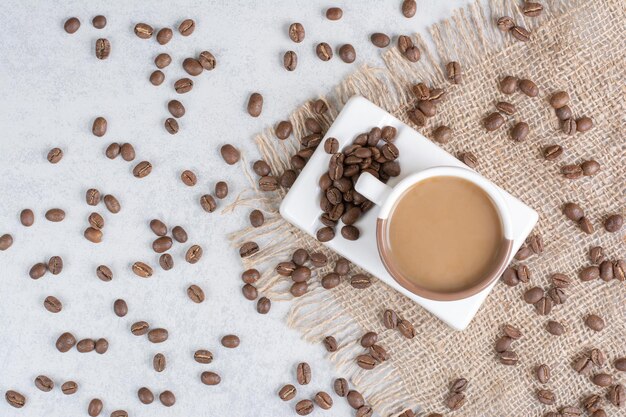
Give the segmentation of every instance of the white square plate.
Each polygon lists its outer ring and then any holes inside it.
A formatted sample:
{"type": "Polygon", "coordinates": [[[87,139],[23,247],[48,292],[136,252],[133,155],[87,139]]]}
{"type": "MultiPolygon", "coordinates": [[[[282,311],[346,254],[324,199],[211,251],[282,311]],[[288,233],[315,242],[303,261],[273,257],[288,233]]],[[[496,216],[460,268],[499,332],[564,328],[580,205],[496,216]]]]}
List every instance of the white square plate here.
{"type": "MultiPolygon", "coordinates": [[[[356,135],[368,131],[374,127],[393,126],[397,128],[397,138],[394,143],[400,150],[399,161],[402,173],[399,177],[390,179],[388,185],[392,187],[410,173],[437,166],[466,166],[456,158],[440,148],[415,130],[364,98],[356,95],[348,101],[324,137],[333,137],[338,140],[340,149],[352,142],[356,135]]],[[[347,241],[338,232],[335,238],[325,244],[331,249],[380,279],[388,285],[411,299],[456,330],[462,330],[466,328],[493,287],[495,282],[483,291],[468,298],[456,301],[435,301],[419,297],[402,287],[389,275],[378,254],[375,235],[375,228],[378,207],[374,207],[361,218],[356,225],[360,231],[360,238],[355,241],[347,241]]],[[[327,171],[330,155],[326,154],[321,144],[304,168],[281,204],[280,213],[286,220],[314,237],[321,225],[319,218],[322,213],[319,207],[320,191],[318,179],[327,171]]],[[[538,218],[537,213],[504,190],[500,189],[510,210],[513,227],[513,245],[511,259],[533,228],[538,218]]]]}

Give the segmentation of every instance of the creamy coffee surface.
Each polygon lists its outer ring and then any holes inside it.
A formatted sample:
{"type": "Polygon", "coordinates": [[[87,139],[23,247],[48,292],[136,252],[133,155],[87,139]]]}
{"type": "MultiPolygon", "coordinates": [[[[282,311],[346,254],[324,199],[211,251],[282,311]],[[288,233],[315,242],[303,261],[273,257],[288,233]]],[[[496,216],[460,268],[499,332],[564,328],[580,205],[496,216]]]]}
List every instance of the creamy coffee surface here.
{"type": "Polygon", "coordinates": [[[489,195],[480,188],[467,180],[451,176],[433,177],[415,184],[402,195],[391,212],[388,229],[388,242],[390,250],[391,262],[406,278],[423,288],[439,292],[461,291],[472,286],[483,278],[493,267],[503,240],[501,221],[496,208],[489,195]]]}

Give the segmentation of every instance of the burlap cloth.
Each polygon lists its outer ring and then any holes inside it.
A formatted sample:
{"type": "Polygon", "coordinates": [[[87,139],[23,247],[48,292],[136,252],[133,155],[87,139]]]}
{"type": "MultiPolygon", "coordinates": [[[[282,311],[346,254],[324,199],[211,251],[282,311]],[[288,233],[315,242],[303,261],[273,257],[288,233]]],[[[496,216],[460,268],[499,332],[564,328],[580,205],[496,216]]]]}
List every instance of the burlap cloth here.
{"type": "MultiPolygon", "coordinates": [[[[306,117],[317,117],[327,128],[347,98],[359,93],[409,124],[405,111],[416,104],[409,86],[420,81],[445,88],[448,95],[426,127],[419,130],[428,137],[442,123],[454,128],[454,139],[442,147],[450,152],[472,151],[479,157],[478,171],[538,211],[540,220],[535,230],[545,238],[545,252],[526,261],[532,272],[531,282],[510,288],[499,282],[469,327],[463,333],[452,330],[417,305],[378,281],[365,291],[352,288],[346,281],[332,291],[322,289],[318,279],[328,270],[315,270],[307,295],[293,300],[288,325],[300,330],[308,341],[319,342],[327,335],[335,335],[341,349],[329,355],[341,374],[351,380],[381,416],[396,415],[407,408],[420,408],[425,412],[447,412],[444,402],[450,381],[460,375],[470,380],[465,406],[451,414],[469,416],[539,416],[567,405],[579,405],[582,397],[594,393],[604,396],[606,391],[572,369],[572,361],[591,347],[600,347],[608,359],[603,371],[614,374],[617,382],[626,383],[626,375],[615,372],[612,359],[626,355],[626,286],[624,282],[580,281],[577,273],[589,263],[588,249],[601,244],[610,259],[625,258],[624,228],[618,233],[606,233],[601,222],[608,213],[624,213],[626,189],[625,86],[626,21],[624,0],[543,2],[546,9],[540,18],[525,18],[519,11],[518,2],[493,0],[490,4],[474,4],[429,29],[437,51],[430,51],[419,36],[414,37],[422,52],[421,62],[412,65],[393,46],[383,57],[387,68],[364,68],[348,78],[327,98],[330,110],[323,118],[314,114],[308,103],[291,115],[295,137],[283,142],[276,139],[272,128],[256,137],[261,154],[277,175],[289,166],[289,157],[298,150],[306,117]],[[541,316],[522,300],[522,293],[533,285],[549,288],[549,276],[558,271],[574,278],[566,304],[556,306],[548,317],[541,316]],[[558,122],[546,99],[557,89],[569,92],[574,115],[593,117],[595,128],[589,132],[568,137],[560,132],[558,122]],[[367,329],[379,332],[380,344],[390,352],[391,359],[373,370],[365,371],[356,366],[354,358],[362,351],[357,340],[367,329]],[[517,366],[499,365],[493,347],[503,322],[519,327],[525,336],[513,345],[521,360],[517,366]],[[498,132],[486,133],[480,122],[501,98],[514,103],[519,110],[498,132]],[[535,80],[541,94],[532,99],[520,93],[504,97],[498,90],[498,80],[506,74],[535,80]],[[414,324],[418,335],[412,341],[382,326],[381,315],[385,308],[395,309],[414,324]],[[560,174],[560,166],[595,158],[603,167],[595,177],[567,181],[560,174]],[[553,389],[557,399],[555,406],[541,405],[534,396],[539,386],[532,369],[543,362],[552,368],[552,379],[542,387],[553,389]],[[561,205],[569,200],[580,204],[597,229],[587,236],[561,214],[561,205]],[[533,31],[531,41],[524,44],[497,30],[494,19],[507,14],[533,31]],[[450,85],[443,76],[443,65],[452,59],[460,62],[464,70],[463,85],[450,85]],[[513,120],[529,122],[531,132],[527,141],[517,144],[508,139],[513,120]],[[558,161],[546,162],[540,153],[544,146],[559,142],[566,151],[558,161]],[[602,315],[608,326],[595,334],[582,321],[589,312],[602,315]],[[544,330],[549,319],[561,321],[567,332],[558,338],[544,330]]],[[[232,235],[235,247],[248,240],[258,242],[262,250],[243,261],[245,268],[255,267],[264,273],[257,288],[273,300],[290,299],[288,279],[276,275],[273,267],[299,247],[325,251],[332,262],[338,257],[279,217],[278,208],[286,190],[263,194],[256,186],[256,175],[248,173],[252,186],[232,207],[261,208],[268,219],[262,228],[248,228],[232,235]]],[[[618,409],[604,400],[608,415],[626,415],[625,409],[618,409]]]]}

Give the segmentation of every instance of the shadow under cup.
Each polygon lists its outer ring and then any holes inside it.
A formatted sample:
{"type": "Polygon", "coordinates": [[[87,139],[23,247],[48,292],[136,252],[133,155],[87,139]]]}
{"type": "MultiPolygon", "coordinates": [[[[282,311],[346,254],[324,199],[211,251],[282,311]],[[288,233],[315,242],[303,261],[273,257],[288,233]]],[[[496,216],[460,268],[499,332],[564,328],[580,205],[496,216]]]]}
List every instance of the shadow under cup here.
{"type": "Polygon", "coordinates": [[[512,241],[505,237],[502,216],[498,207],[487,191],[472,181],[454,176],[436,176],[423,179],[411,185],[395,200],[388,217],[377,221],[377,243],[383,263],[394,279],[406,289],[424,298],[441,301],[451,301],[466,298],[478,293],[499,277],[511,252],[512,241]]]}

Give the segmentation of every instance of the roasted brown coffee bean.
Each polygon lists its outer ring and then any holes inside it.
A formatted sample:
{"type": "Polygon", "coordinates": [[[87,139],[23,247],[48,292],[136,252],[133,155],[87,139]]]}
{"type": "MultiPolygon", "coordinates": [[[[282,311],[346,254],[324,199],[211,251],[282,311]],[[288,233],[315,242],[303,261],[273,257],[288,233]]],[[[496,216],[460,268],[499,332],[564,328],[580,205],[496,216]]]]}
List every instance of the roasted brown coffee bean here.
{"type": "Polygon", "coordinates": [[[618,214],[614,214],[607,217],[604,222],[604,226],[606,231],[612,233],[618,232],[622,227],[623,225],[623,217],[618,214]]]}
{"type": "Polygon", "coordinates": [[[178,28],[179,32],[182,36],[188,36],[192,34],[194,32],[195,28],[195,21],[192,19],[186,19],[181,22],[181,23],[178,28]]]}
{"type": "Polygon", "coordinates": [[[292,262],[282,262],[278,264],[276,268],[276,272],[280,275],[285,276],[291,276],[295,270],[297,266],[292,262]]]}
{"type": "Polygon", "coordinates": [[[592,234],[594,232],[594,228],[592,224],[588,218],[584,217],[582,217],[578,222],[580,229],[584,232],[588,234],[592,234]]]}
{"type": "Polygon", "coordinates": [[[159,396],[159,399],[162,404],[167,407],[170,407],[174,405],[176,401],[175,396],[171,391],[167,390],[162,392],[161,392],[159,396]]]}
{"type": "Polygon", "coordinates": [[[296,387],[290,384],[287,384],[281,388],[278,394],[280,399],[284,401],[288,401],[296,397],[297,392],[296,387]]]}
{"type": "Polygon", "coordinates": [[[203,51],[198,55],[198,60],[203,68],[208,71],[209,71],[213,70],[216,66],[216,59],[212,53],[208,51],[203,51]]]}
{"type": "Polygon", "coordinates": [[[295,404],[295,410],[298,415],[307,415],[313,412],[314,406],[312,401],[310,400],[304,399],[306,400],[301,400],[295,404]]]}
{"type": "Polygon", "coordinates": [[[565,333],[565,329],[562,324],[556,321],[551,320],[547,322],[546,327],[547,331],[551,334],[556,336],[560,336],[565,333]]]}
{"type": "MultiPolygon", "coordinates": [[[[186,231],[180,226],[175,226],[172,230],[172,235],[175,240],[180,243],[184,243],[187,241],[188,237],[186,231]]],[[[165,233],[167,233],[167,231],[165,228],[165,233]]]]}
{"type": "Polygon", "coordinates": [[[152,247],[155,252],[160,253],[166,252],[168,250],[172,247],[172,239],[168,236],[161,236],[154,240],[152,244],[152,247]]]}
{"type": "Polygon", "coordinates": [[[506,336],[501,336],[496,342],[494,348],[496,352],[501,353],[506,351],[510,349],[512,343],[512,339],[510,337],[506,336]]]}
{"type": "Polygon", "coordinates": [[[131,268],[134,273],[138,276],[142,278],[148,278],[152,276],[153,272],[152,268],[148,265],[146,263],[140,262],[135,262],[132,266],[131,268]]]}
{"type": "Polygon", "coordinates": [[[164,45],[166,44],[172,39],[173,35],[173,31],[169,28],[163,28],[158,31],[158,32],[156,36],[157,41],[160,45],[164,45]]]}
{"type": "Polygon", "coordinates": [[[29,271],[29,275],[31,279],[36,279],[34,280],[41,278],[47,271],[47,265],[43,263],[38,263],[34,265],[33,265],[29,271]]]}
{"type": "Polygon", "coordinates": [[[351,225],[347,225],[342,227],[341,232],[343,238],[347,240],[354,241],[358,239],[360,235],[360,231],[354,226],[351,225]]]}
{"type": "Polygon", "coordinates": [[[346,395],[349,404],[352,408],[357,410],[365,404],[364,398],[363,397],[358,391],[354,390],[350,390],[346,395]]]}
{"type": "Polygon", "coordinates": [[[95,47],[95,54],[98,59],[103,60],[108,58],[110,54],[111,50],[111,45],[109,40],[104,38],[101,38],[96,40],[95,47]]]}
{"type": "Polygon", "coordinates": [[[279,183],[277,178],[272,176],[265,176],[260,178],[258,184],[259,184],[259,188],[263,191],[268,191],[266,192],[278,190],[277,189],[279,188],[279,183]]]}
{"type": "Polygon", "coordinates": [[[64,24],[64,29],[68,34],[72,34],[76,32],[80,27],[80,23],[79,19],[75,17],[70,17],[72,18],[67,19],[64,24]]]}
{"type": "Polygon", "coordinates": [[[408,36],[404,35],[400,35],[397,40],[397,44],[399,51],[403,54],[410,48],[414,46],[413,40],[408,36]]]}
{"type": "Polygon", "coordinates": [[[215,190],[214,190],[216,198],[222,199],[226,198],[228,194],[228,185],[226,182],[222,181],[218,181],[215,186],[215,190]]]}
{"type": "Polygon", "coordinates": [[[355,61],[356,57],[356,52],[354,48],[351,44],[343,44],[339,49],[338,54],[339,52],[339,57],[346,63],[352,63],[355,61]]]}
{"type": "Polygon", "coordinates": [[[444,144],[449,142],[452,137],[452,131],[449,127],[444,125],[445,126],[440,126],[434,130],[433,134],[434,140],[440,143],[444,144]]]}
{"type": "Polygon", "coordinates": [[[167,340],[168,338],[168,332],[166,329],[162,328],[157,328],[149,330],[148,335],[148,340],[153,343],[161,343],[167,340]]]}
{"type": "Polygon", "coordinates": [[[286,70],[290,71],[294,71],[297,67],[298,59],[296,52],[292,51],[286,51],[283,57],[283,65],[286,70]]]}
{"type": "Polygon", "coordinates": [[[509,31],[515,26],[515,22],[511,17],[507,16],[503,16],[498,19],[496,23],[498,29],[504,32],[508,32],[509,31]]]}
{"type": "Polygon", "coordinates": [[[78,388],[78,384],[74,381],[68,381],[64,383],[63,383],[61,387],[63,394],[67,395],[71,395],[77,392],[78,388]]]}
{"type": "Polygon", "coordinates": [[[591,370],[593,365],[589,357],[585,356],[582,356],[576,360],[572,365],[573,369],[577,372],[581,374],[585,375],[589,374],[591,370]]]}
{"type": "Polygon", "coordinates": [[[5,398],[8,404],[15,408],[21,408],[25,405],[27,400],[25,396],[18,392],[13,390],[8,390],[5,394],[5,398]]]}
{"type": "Polygon", "coordinates": [[[251,284],[245,284],[242,288],[242,292],[245,298],[252,301],[252,300],[256,300],[258,296],[258,292],[256,288],[251,284]]]}
{"type": "Polygon", "coordinates": [[[371,279],[367,276],[363,274],[356,274],[351,277],[351,278],[350,282],[351,286],[357,289],[365,289],[371,286],[371,279]]]}
{"type": "Polygon", "coordinates": [[[61,222],[65,217],[65,211],[61,209],[57,208],[52,208],[54,209],[50,209],[45,213],[45,217],[48,221],[55,222],[61,222]]]}
{"type": "Polygon", "coordinates": [[[196,244],[197,245],[194,245],[190,246],[185,255],[185,259],[188,263],[193,264],[197,263],[201,258],[203,254],[203,252],[202,247],[196,244]]]}
{"type": "MultiPolygon", "coordinates": [[[[85,198],[88,205],[92,206],[96,206],[100,201],[100,193],[97,189],[91,188],[86,191],[86,193],[85,198]]],[[[32,210],[30,213],[31,213],[32,216],[32,210]]]]}
{"type": "Polygon", "coordinates": [[[52,148],[49,152],[47,156],[47,159],[50,163],[55,164],[59,162],[62,159],[63,155],[63,151],[59,148],[52,148]]]}
{"type": "Polygon", "coordinates": [[[113,276],[113,274],[111,270],[108,266],[104,265],[101,265],[96,268],[96,274],[99,279],[106,282],[112,280],[113,276]]]}
{"type": "Polygon", "coordinates": [[[141,403],[146,404],[151,404],[154,400],[154,396],[151,390],[145,387],[143,387],[139,389],[137,394],[139,399],[141,403]]]}
{"type": "Polygon", "coordinates": [[[89,403],[87,411],[89,416],[91,417],[95,417],[99,416],[103,408],[103,401],[97,398],[93,398],[89,403]]]}
{"type": "Polygon", "coordinates": [[[290,293],[295,297],[300,297],[304,295],[308,290],[308,284],[305,282],[295,282],[290,288],[290,293]]]}
{"type": "Polygon", "coordinates": [[[618,384],[611,387],[608,391],[606,396],[609,401],[616,407],[621,408],[626,404],[626,388],[622,384],[618,384]]]}
{"type": "Polygon", "coordinates": [[[253,255],[259,251],[259,247],[257,243],[256,242],[248,241],[250,242],[246,242],[239,248],[240,257],[245,258],[243,257],[248,257],[253,255]]]}
{"type": "Polygon", "coordinates": [[[143,178],[147,176],[151,173],[152,169],[152,164],[148,161],[140,161],[133,169],[133,175],[137,178],[143,178]]]}
{"type": "Polygon", "coordinates": [[[194,360],[199,363],[206,364],[210,364],[213,360],[213,355],[210,351],[203,349],[199,349],[201,350],[197,350],[194,354],[194,360]]]}
{"type": "Polygon", "coordinates": [[[418,62],[421,56],[420,50],[415,46],[411,46],[403,54],[407,60],[413,63],[418,62]]]}
{"type": "Polygon", "coordinates": [[[599,267],[600,273],[600,277],[603,281],[607,282],[613,279],[614,277],[613,269],[613,265],[611,261],[606,260],[602,262],[601,263],[599,267]]]}
{"type": "Polygon", "coordinates": [[[626,371],[626,357],[622,357],[615,360],[614,365],[615,369],[619,371],[626,371]]]}
{"type": "Polygon", "coordinates": [[[242,273],[242,281],[245,283],[252,284],[256,282],[261,276],[260,272],[256,269],[248,269],[242,273]]]}
{"type": "Polygon", "coordinates": [[[567,92],[563,91],[559,91],[554,93],[553,94],[550,98],[549,102],[551,106],[555,109],[559,109],[565,106],[569,103],[569,95],[567,92]]]}
{"type": "Polygon", "coordinates": [[[584,176],[592,176],[596,174],[600,171],[600,165],[597,161],[593,160],[588,160],[590,161],[584,161],[581,165],[582,171],[584,176]]]}
{"type": "Polygon", "coordinates": [[[35,378],[35,379],[34,383],[37,388],[44,392],[48,392],[52,390],[54,388],[54,384],[52,380],[46,376],[44,375],[40,375],[35,378]]]}
{"type": "Polygon", "coordinates": [[[536,17],[542,14],[543,8],[542,4],[535,2],[525,1],[522,7],[522,12],[525,16],[532,17],[536,17]]]}
{"type": "Polygon", "coordinates": [[[94,350],[96,346],[96,342],[92,339],[83,339],[78,342],[76,346],[78,351],[81,353],[86,353],[90,352],[94,350]]]}
{"type": "Polygon", "coordinates": [[[110,417],[128,417],[128,413],[124,410],[114,410],[110,415],[110,417]]]}
{"type": "Polygon", "coordinates": [[[536,396],[539,402],[546,405],[551,405],[555,404],[556,400],[556,398],[555,393],[550,390],[544,389],[540,389],[536,391],[536,396]]]}
{"type": "Polygon", "coordinates": [[[412,18],[415,14],[417,9],[417,5],[416,0],[404,0],[402,4],[402,13],[404,17],[408,18],[412,18]]]}
{"type": "Polygon", "coordinates": [[[371,331],[366,333],[361,337],[360,342],[362,347],[368,348],[372,346],[377,342],[378,338],[378,337],[377,333],[371,331]]]}
{"type": "Polygon", "coordinates": [[[153,369],[157,372],[162,372],[166,367],[166,358],[162,353],[158,353],[154,355],[152,363],[153,365],[153,369]]]}
{"type": "Polygon", "coordinates": [[[561,156],[563,152],[563,150],[561,146],[557,145],[550,145],[546,147],[545,147],[543,151],[544,158],[549,161],[555,160],[561,156]]]}
{"type": "Polygon", "coordinates": [[[526,28],[519,26],[514,26],[510,31],[513,37],[520,41],[525,42],[529,41],[530,40],[531,32],[526,29],[526,28]]]}
{"type": "Polygon", "coordinates": [[[211,213],[216,210],[217,206],[214,197],[208,194],[206,194],[201,196],[200,201],[201,206],[203,210],[209,213],[211,213]]]}
{"type": "Polygon", "coordinates": [[[623,283],[626,279],[626,263],[622,260],[617,260],[613,262],[613,274],[614,278],[623,283]]]}
{"type": "Polygon", "coordinates": [[[336,352],[338,348],[338,345],[336,339],[332,336],[327,336],[323,339],[323,343],[325,347],[328,352],[336,352]]]}
{"type": "Polygon", "coordinates": [[[102,231],[96,228],[92,227],[87,227],[84,232],[84,236],[85,238],[93,243],[100,243],[102,240],[103,235],[102,231]]]}
{"type": "Polygon", "coordinates": [[[126,302],[122,299],[116,299],[114,303],[114,310],[115,314],[119,317],[125,317],[128,312],[128,307],[126,302]]]}
{"type": "Polygon", "coordinates": [[[61,257],[57,256],[54,256],[49,259],[47,266],[48,271],[49,271],[54,275],[58,275],[61,271],[62,273],[63,265],[63,261],[61,257]]]}
{"type": "Polygon", "coordinates": [[[332,49],[329,44],[325,42],[320,42],[316,47],[316,53],[319,59],[323,61],[328,61],[333,58],[333,54],[332,49]]]}
{"type": "Polygon", "coordinates": [[[323,227],[317,231],[316,236],[319,242],[327,242],[333,239],[335,235],[335,232],[333,228],[329,227],[323,227]]]}
{"type": "Polygon", "coordinates": [[[590,351],[589,356],[589,357],[594,365],[602,367],[606,361],[606,358],[604,354],[599,349],[595,348],[590,351]]]}
{"type": "Polygon", "coordinates": [[[590,247],[589,256],[590,260],[593,264],[597,265],[601,263],[604,259],[604,252],[602,247],[600,246],[596,246],[591,248],[590,247]]]}
{"type": "Polygon", "coordinates": [[[126,161],[131,161],[135,159],[135,151],[133,146],[129,143],[125,143],[120,146],[120,151],[122,158],[126,161]]]}
{"type": "Polygon", "coordinates": [[[194,172],[189,170],[186,170],[181,173],[181,180],[184,184],[188,186],[192,186],[196,185],[197,181],[197,177],[195,173],[194,172]]]}
{"type": "Polygon", "coordinates": [[[270,311],[271,307],[271,301],[269,298],[265,297],[261,297],[257,302],[257,312],[260,314],[266,314],[270,311]]]}
{"type": "Polygon", "coordinates": [[[240,154],[239,150],[232,145],[228,144],[224,144],[220,149],[220,153],[225,162],[230,165],[233,165],[238,162],[240,158],[240,154]]]}
{"type": "Polygon", "coordinates": [[[523,122],[519,122],[515,124],[511,130],[511,137],[514,141],[518,142],[522,142],[523,141],[527,138],[529,131],[529,126],[527,123],[523,122]]]}
{"type": "Polygon", "coordinates": [[[418,109],[427,117],[433,117],[436,113],[436,104],[429,100],[423,100],[418,102],[418,109]]]}
{"type": "Polygon", "coordinates": [[[151,74],[149,78],[150,83],[154,85],[154,86],[158,86],[162,84],[165,78],[165,76],[163,72],[159,70],[154,70],[151,74]]]}
{"type": "Polygon", "coordinates": [[[553,301],[548,297],[543,296],[540,300],[535,303],[534,304],[536,312],[540,315],[546,315],[550,314],[551,311],[553,306],[553,301]]]}
{"type": "Polygon", "coordinates": [[[205,300],[205,296],[203,291],[199,286],[195,285],[190,285],[187,289],[187,294],[190,299],[191,300],[195,303],[201,303],[205,300]]]}
{"type": "Polygon", "coordinates": [[[238,336],[230,334],[222,337],[221,342],[222,345],[227,348],[235,348],[239,346],[240,342],[240,340],[238,336]]]}
{"type": "Polygon", "coordinates": [[[458,159],[460,160],[469,167],[471,168],[475,168],[478,164],[478,160],[476,156],[471,152],[462,152],[458,154],[458,159]]]}
{"type": "Polygon", "coordinates": [[[465,395],[461,393],[453,393],[446,398],[445,403],[448,408],[453,411],[457,410],[463,406],[465,402],[465,395]]]}
{"type": "Polygon", "coordinates": [[[591,380],[594,384],[598,386],[605,387],[612,385],[613,381],[613,377],[609,374],[604,373],[600,373],[595,375],[591,378],[591,380]]]}
{"type": "Polygon", "coordinates": [[[108,211],[114,214],[119,213],[120,209],[121,211],[121,206],[119,202],[113,195],[108,194],[104,196],[103,200],[108,211]]]}
{"type": "Polygon", "coordinates": [[[20,221],[23,226],[29,227],[33,225],[34,223],[34,214],[32,210],[30,209],[25,209],[20,212],[20,221]]]}
{"type": "Polygon", "coordinates": [[[545,384],[550,379],[550,375],[551,375],[550,369],[547,365],[543,364],[538,366],[535,369],[535,374],[537,379],[540,383],[545,384]]]}
{"type": "Polygon", "coordinates": [[[305,37],[305,30],[302,24],[300,23],[294,23],[290,25],[288,30],[288,34],[290,38],[293,42],[299,43],[303,41],[305,37]]]}
{"type": "Polygon", "coordinates": [[[282,187],[289,188],[294,184],[296,179],[297,179],[298,174],[293,170],[288,169],[290,170],[285,170],[279,179],[279,183],[282,187]]]}
{"type": "Polygon", "coordinates": [[[504,326],[503,324],[502,330],[507,336],[514,340],[519,340],[522,336],[522,334],[520,330],[513,326],[509,324],[505,324],[504,326]]]}
{"type": "MultiPolygon", "coordinates": [[[[309,258],[309,252],[302,248],[295,250],[292,256],[292,260],[295,265],[301,266],[305,264],[308,260],[309,258]]],[[[310,269],[309,271],[307,267],[307,274],[308,272],[307,278],[310,277],[310,269]]]]}
{"type": "Polygon", "coordinates": [[[388,46],[390,44],[390,40],[389,36],[383,33],[373,33],[370,38],[372,44],[379,48],[383,48],[388,46]]]}
{"type": "Polygon", "coordinates": [[[179,94],[183,94],[188,92],[192,90],[193,86],[193,82],[191,79],[187,78],[182,78],[178,80],[174,83],[174,85],[175,91],[179,94]]]}
{"type": "Polygon", "coordinates": [[[452,61],[446,64],[446,76],[449,82],[455,84],[459,84],[462,82],[462,78],[461,67],[459,63],[455,61],[452,61]]]}
{"type": "Polygon", "coordinates": [[[583,175],[583,170],[581,166],[577,164],[572,164],[568,165],[565,165],[561,167],[561,172],[564,177],[568,179],[577,179],[582,177],[583,175]]]}
{"type": "Polygon", "coordinates": [[[176,134],[179,130],[179,125],[175,118],[167,118],[164,123],[164,126],[167,132],[171,134],[176,134]]]}
{"type": "Polygon", "coordinates": [[[599,267],[595,266],[590,266],[583,268],[580,272],[579,276],[582,281],[589,281],[594,280],[599,278],[600,274],[600,272],[599,267]]]}
{"type": "Polygon", "coordinates": [[[416,332],[413,325],[408,321],[404,319],[399,318],[397,324],[397,328],[403,336],[409,339],[415,338],[416,332]]]}
{"type": "Polygon", "coordinates": [[[585,318],[585,322],[586,326],[595,331],[598,332],[604,329],[605,325],[605,323],[603,319],[599,316],[595,314],[590,314],[585,318]]]}
{"type": "Polygon", "coordinates": [[[336,287],[340,284],[341,280],[339,275],[336,273],[329,273],[324,276],[321,281],[322,287],[326,289],[331,289],[336,287]]]}
{"type": "Polygon", "coordinates": [[[356,361],[357,365],[363,369],[369,370],[373,369],[376,365],[377,363],[375,359],[371,356],[367,354],[365,354],[357,356],[356,361]]]}
{"type": "Polygon", "coordinates": [[[518,86],[520,90],[521,91],[526,95],[530,97],[536,97],[538,94],[538,88],[536,84],[532,81],[527,79],[522,79],[518,82],[518,86]]]}
{"type": "Polygon", "coordinates": [[[333,385],[335,393],[340,397],[346,397],[349,391],[349,388],[347,380],[343,378],[338,378],[334,381],[333,385]]]}
{"type": "Polygon", "coordinates": [[[308,363],[304,362],[302,362],[297,365],[296,372],[296,378],[299,384],[302,385],[308,385],[311,380],[311,369],[308,363]]]}
{"type": "Polygon", "coordinates": [[[193,76],[197,76],[201,74],[203,70],[203,68],[201,64],[198,60],[194,58],[189,57],[185,59],[184,58],[183,65],[182,63],[183,68],[189,75],[193,76]]]}
{"type": "Polygon", "coordinates": [[[494,112],[489,115],[483,119],[483,125],[487,131],[494,131],[501,127],[504,123],[505,121],[503,117],[500,113],[496,112],[494,112]]]}
{"type": "Polygon", "coordinates": [[[584,216],[584,212],[582,208],[578,205],[574,203],[569,202],[571,203],[566,203],[563,207],[563,213],[571,220],[575,221],[579,221],[584,216]]]}
{"type": "Polygon", "coordinates": [[[333,401],[331,397],[328,393],[321,391],[315,395],[314,400],[317,405],[321,408],[325,410],[327,410],[331,408],[333,404],[333,401]]]}
{"type": "Polygon", "coordinates": [[[46,297],[43,304],[46,309],[47,310],[52,313],[57,313],[61,311],[62,309],[62,304],[60,300],[53,296],[50,296],[46,297]]]}
{"type": "Polygon", "coordinates": [[[151,38],[154,30],[153,29],[150,25],[143,23],[139,23],[135,25],[134,30],[135,33],[138,37],[143,39],[147,39],[151,38]]]}
{"type": "Polygon", "coordinates": [[[384,326],[388,329],[394,329],[397,327],[399,319],[398,315],[392,310],[388,309],[386,309],[383,314],[383,322],[384,326]]]}
{"type": "Polygon", "coordinates": [[[168,110],[172,115],[173,116],[177,118],[183,117],[185,113],[185,109],[183,105],[180,101],[176,100],[170,100],[168,103],[168,110]]]}
{"type": "MultiPolygon", "coordinates": [[[[288,138],[291,135],[293,127],[290,121],[280,121],[276,126],[275,131],[276,135],[279,139],[284,140],[288,138]]],[[[265,175],[269,174],[269,169],[268,171],[265,175]]]]}
{"type": "Polygon", "coordinates": [[[165,53],[161,53],[155,57],[154,62],[157,68],[162,69],[170,65],[172,60],[171,56],[169,54],[165,53]]]}
{"type": "Polygon", "coordinates": [[[322,128],[321,124],[315,119],[310,117],[305,120],[305,126],[307,130],[313,134],[319,134],[322,132],[322,128]]]}
{"type": "Polygon", "coordinates": [[[369,353],[377,362],[381,363],[385,361],[389,358],[389,356],[387,352],[382,346],[375,344],[369,348],[369,353]]]}
{"type": "Polygon", "coordinates": [[[576,120],[576,130],[579,132],[583,133],[588,131],[592,129],[593,125],[593,123],[592,119],[586,116],[584,116],[577,119],[576,120]]]}
{"type": "Polygon", "coordinates": [[[501,80],[499,84],[501,92],[508,95],[513,93],[517,90],[518,86],[518,80],[516,77],[510,76],[506,76],[501,80]]]}
{"type": "Polygon", "coordinates": [[[412,90],[418,100],[422,101],[429,100],[430,98],[430,90],[428,86],[426,84],[422,83],[418,83],[418,84],[413,85],[412,90]]]}
{"type": "Polygon", "coordinates": [[[573,119],[567,119],[562,122],[561,127],[562,132],[568,135],[573,135],[576,133],[577,127],[576,121],[573,119]]]}
{"type": "Polygon", "coordinates": [[[562,106],[562,107],[555,109],[555,113],[557,117],[560,121],[564,121],[572,118],[572,113],[571,108],[567,105],[562,106]]]}
{"type": "Polygon", "coordinates": [[[147,322],[143,321],[138,321],[140,322],[136,322],[131,325],[131,331],[135,336],[139,336],[147,334],[149,330],[149,325],[147,322]]]}
{"type": "Polygon", "coordinates": [[[553,302],[553,304],[561,304],[565,303],[568,297],[564,290],[560,288],[554,287],[547,292],[548,296],[553,302]]]}
{"type": "Polygon", "coordinates": [[[367,405],[364,405],[358,409],[356,414],[354,415],[357,417],[371,417],[373,413],[373,410],[371,406],[367,405]]]}
{"type": "Polygon", "coordinates": [[[221,377],[216,373],[208,371],[206,371],[201,374],[201,382],[206,385],[212,386],[214,385],[218,385],[221,381],[221,377]]]}

